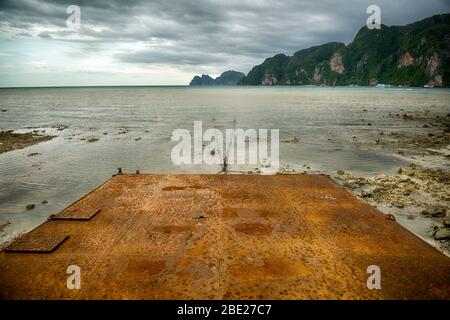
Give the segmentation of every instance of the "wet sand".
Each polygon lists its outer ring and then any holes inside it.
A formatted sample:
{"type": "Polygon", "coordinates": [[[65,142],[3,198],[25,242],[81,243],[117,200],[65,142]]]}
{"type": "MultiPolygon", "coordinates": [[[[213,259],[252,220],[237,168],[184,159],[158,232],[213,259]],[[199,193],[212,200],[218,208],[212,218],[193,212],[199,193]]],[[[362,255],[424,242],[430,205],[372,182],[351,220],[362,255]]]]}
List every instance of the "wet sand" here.
{"type": "Polygon", "coordinates": [[[346,138],[351,143],[362,149],[381,151],[386,153],[390,153],[401,158],[418,164],[422,164],[426,167],[438,167],[449,166],[450,154],[450,113],[437,113],[426,110],[425,111],[409,112],[404,112],[395,114],[389,113],[381,117],[385,118],[396,119],[398,126],[393,130],[385,130],[377,129],[354,133],[349,131],[346,138]],[[406,125],[407,127],[412,120],[416,125],[415,129],[402,130],[406,125]]]}

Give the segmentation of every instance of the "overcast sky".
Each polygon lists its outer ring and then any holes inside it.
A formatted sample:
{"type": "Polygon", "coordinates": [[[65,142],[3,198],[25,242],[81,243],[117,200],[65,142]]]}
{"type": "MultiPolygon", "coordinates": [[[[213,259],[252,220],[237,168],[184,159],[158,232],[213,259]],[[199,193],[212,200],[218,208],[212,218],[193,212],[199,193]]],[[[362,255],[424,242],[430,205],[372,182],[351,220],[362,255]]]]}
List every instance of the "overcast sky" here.
{"type": "Polygon", "coordinates": [[[253,65],[261,63],[265,58],[278,53],[291,54],[297,50],[331,41],[351,42],[354,35],[367,21],[366,7],[374,3],[381,8],[382,23],[389,25],[403,25],[432,15],[450,12],[450,0],[377,0],[315,0],[311,1],[295,0],[193,0],[189,1],[159,0],[42,1],[32,0],[0,0],[0,86],[130,85],[187,84],[194,74],[208,73],[215,76],[226,70],[232,69],[247,73],[253,65]],[[65,10],[73,4],[81,8],[81,28],[77,30],[68,28],[66,21],[69,16],[65,10]]]}

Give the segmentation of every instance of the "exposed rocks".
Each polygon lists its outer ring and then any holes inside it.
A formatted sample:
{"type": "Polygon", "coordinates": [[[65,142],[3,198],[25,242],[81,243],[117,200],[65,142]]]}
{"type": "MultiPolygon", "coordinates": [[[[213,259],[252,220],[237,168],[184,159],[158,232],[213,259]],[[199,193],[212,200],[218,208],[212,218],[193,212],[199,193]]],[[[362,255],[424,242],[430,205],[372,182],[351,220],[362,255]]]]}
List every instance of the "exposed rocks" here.
{"type": "Polygon", "coordinates": [[[322,72],[321,67],[317,66],[314,71],[313,79],[316,84],[320,83],[322,76],[322,72]]]}
{"type": "Polygon", "coordinates": [[[276,85],[278,81],[278,80],[274,74],[265,73],[264,79],[261,84],[264,85],[276,85]]]}
{"type": "Polygon", "coordinates": [[[362,177],[357,177],[350,174],[346,174],[341,170],[339,171],[338,172],[339,176],[335,178],[339,180],[340,180],[344,186],[353,191],[355,189],[360,188],[367,183],[366,178],[362,177]]]}
{"type": "Polygon", "coordinates": [[[447,160],[442,158],[450,158],[450,118],[442,113],[433,113],[429,110],[422,110],[424,111],[397,113],[389,113],[386,117],[407,121],[411,121],[413,126],[417,122],[416,128],[420,128],[420,130],[409,129],[402,131],[394,131],[386,132],[375,130],[364,133],[359,132],[358,139],[354,138],[353,132],[350,132],[348,141],[363,149],[380,150],[395,153],[403,156],[403,158],[416,159],[432,156],[434,161],[442,162],[447,160]]]}
{"type": "Polygon", "coordinates": [[[400,68],[408,66],[414,64],[415,60],[408,51],[400,58],[399,64],[397,68],[400,68]]]}
{"type": "MultiPolygon", "coordinates": [[[[426,123],[428,127],[447,127],[447,129],[450,125],[450,119],[447,118],[445,113],[441,112],[442,113],[432,112],[430,108],[425,110],[412,112],[408,112],[408,114],[410,114],[414,116],[414,120],[421,122],[425,122],[425,125],[426,123]]],[[[399,116],[395,114],[396,115],[390,114],[391,118],[399,116]]],[[[431,108],[435,108],[434,104],[431,108]]]]}
{"type": "Polygon", "coordinates": [[[38,155],[40,155],[40,153],[34,152],[36,153],[31,153],[26,156],[32,157],[38,155]]]}
{"type": "Polygon", "coordinates": [[[448,212],[446,218],[444,218],[443,223],[445,227],[450,227],[450,212],[448,212]]]}
{"type": "Polygon", "coordinates": [[[70,127],[68,125],[60,124],[52,124],[52,125],[48,127],[53,128],[54,128],[58,130],[58,131],[62,131],[70,127]]]}
{"type": "Polygon", "coordinates": [[[434,238],[437,240],[446,240],[450,239],[450,229],[438,229],[434,235],[434,238]]]}
{"type": "Polygon", "coordinates": [[[394,217],[392,214],[387,214],[386,217],[387,220],[396,221],[395,215],[394,217]]]}
{"type": "Polygon", "coordinates": [[[35,204],[28,204],[27,206],[26,204],[26,209],[29,210],[33,210],[35,208],[35,204]]]}
{"type": "Polygon", "coordinates": [[[435,52],[429,57],[428,58],[427,66],[425,69],[425,73],[430,80],[427,85],[429,85],[437,87],[442,87],[442,77],[441,75],[437,73],[440,63],[439,58],[436,52],[435,52]]]}
{"type": "Polygon", "coordinates": [[[11,223],[9,221],[5,221],[7,222],[0,223],[0,233],[4,231],[3,230],[11,223]]]}
{"type": "Polygon", "coordinates": [[[443,206],[439,205],[434,205],[436,206],[432,206],[429,211],[427,211],[432,217],[439,218],[445,217],[445,215],[447,212],[447,208],[443,206]]]}
{"type": "Polygon", "coordinates": [[[279,140],[283,143],[291,143],[295,144],[299,143],[299,139],[296,137],[292,137],[294,138],[288,138],[279,140]]]}
{"type": "Polygon", "coordinates": [[[402,119],[405,120],[414,120],[413,116],[408,114],[403,114],[402,119]]]}
{"type": "Polygon", "coordinates": [[[342,59],[342,55],[341,54],[336,52],[332,57],[329,64],[332,71],[342,74],[345,70],[342,59]]]}
{"type": "Polygon", "coordinates": [[[12,131],[8,131],[4,132],[0,132],[0,154],[6,152],[18,149],[22,149],[28,146],[41,142],[50,140],[54,138],[54,136],[47,136],[41,135],[34,133],[15,133],[12,131]]]}
{"type": "Polygon", "coordinates": [[[92,137],[86,140],[88,141],[86,142],[91,143],[99,141],[99,139],[94,137],[92,137]]]}
{"type": "Polygon", "coordinates": [[[398,201],[394,201],[393,200],[392,205],[398,208],[404,208],[404,206],[405,206],[403,202],[398,201]]]}
{"type": "MultiPolygon", "coordinates": [[[[300,173],[291,166],[292,165],[287,164],[280,164],[280,167],[277,173],[278,174],[297,174],[300,173]]],[[[255,168],[255,171],[259,171],[259,168],[255,168]]]]}

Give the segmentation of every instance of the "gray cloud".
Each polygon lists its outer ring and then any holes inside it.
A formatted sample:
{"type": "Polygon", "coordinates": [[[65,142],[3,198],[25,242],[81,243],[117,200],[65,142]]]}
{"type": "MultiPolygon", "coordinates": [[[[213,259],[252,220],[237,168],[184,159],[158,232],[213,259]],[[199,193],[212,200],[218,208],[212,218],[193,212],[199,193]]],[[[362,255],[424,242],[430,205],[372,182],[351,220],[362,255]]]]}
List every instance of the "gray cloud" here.
{"type": "MultiPolygon", "coordinates": [[[[209,0],[184,1],[164,0],[147,1],[141,0],[121,1],[117,0],[81,1],[68,1],[7,0],[0,3],[0,30],[19,30],[23,34],[31,34],[34,26],[64,28],[67,17],[66,9],[69,4],[78,4],[81,8],[81,37],[70,37],[74,33],[66,30],[45,31],[35,36],[58,41],[82,42],[84,52],[97,52],[100,43],[112,44],[140,42],[145,47],[135,51],[124,52],[115,55],[117,61],[126,63],[186,65],[198,66],[205,65],[216,65],[218,73],[221,69],[238,68],[247,68],[269,56],[279,53],[291,54],[300,49],[330,41],[350,42],[355,34],[367,19],[366,9],[368,5],[373,4],[374,0],[316,0],[312,1],[290,0],[279,1],[267,0],[231,0],[227,1],[209,0]]],[[[432,15],[450,11],[450,3],[445,0],[416,1],[402,0],[393,1],[381,0],[376,2],[382,9],[382,23],[390,25],[401,25],[432,15]]]]}
{"type": "Polygon", "coordinates": [[[150,49],[148,50],[144,50],[129,54],[118,54],[117,56],[122,62],[137,63],[149,63],[162,64],[185,65],[202,65],[221,64],[227,61],[226,58],[218,54],[204,53],[200,53],[196,51],[187,51],[183,50],[179,51],[174,49],[167,49],[163,50],[159,49],[150,49]]]}

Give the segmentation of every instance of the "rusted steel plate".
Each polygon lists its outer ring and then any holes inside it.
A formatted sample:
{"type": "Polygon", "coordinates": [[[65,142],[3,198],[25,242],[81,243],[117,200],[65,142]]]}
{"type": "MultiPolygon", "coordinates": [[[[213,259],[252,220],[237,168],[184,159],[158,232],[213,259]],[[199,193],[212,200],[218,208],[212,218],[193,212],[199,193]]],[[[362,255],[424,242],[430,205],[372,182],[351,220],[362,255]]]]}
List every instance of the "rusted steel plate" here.
{"type": "Polygon", "coordinates": [[[40,232],[31,232],[21,237],[15,241],[5,249],[5,252],[10,253],[51,253],[63,242],[70,237],[66,234],[52,234],[40,232]]]}
{"type": "Polygon", "coordinates": [[[86,211],[64,211],[56,215],[52,215],[51,218],[53,220],[89,220],[91,219],[100,212],[101,212],[101,208],[96,210],[86,211]]]}
{"type": "Polygon", "coordinates": [[[247,175],[155,175],[151,174],[125,175],[116,176],[63,211],[68,212],[88,212],[99,207],[103,212],[88,222],[82,221],[50,220],[33,231],[49,234],[69,234],[70,238],[49,255],[0,254],[0,297],[11,299],[369,299],[450,299],[450,259],[363,201],[355,197],[328,177],[320,175],[283,175],[269,176],[247,175]],[[78,265],[81,271],[81,290],[66,289],[66,268],[70,265],[78,265]],[[381,290],[367,288],[367,266],[378,265],[381,271],[381,290]]]}

